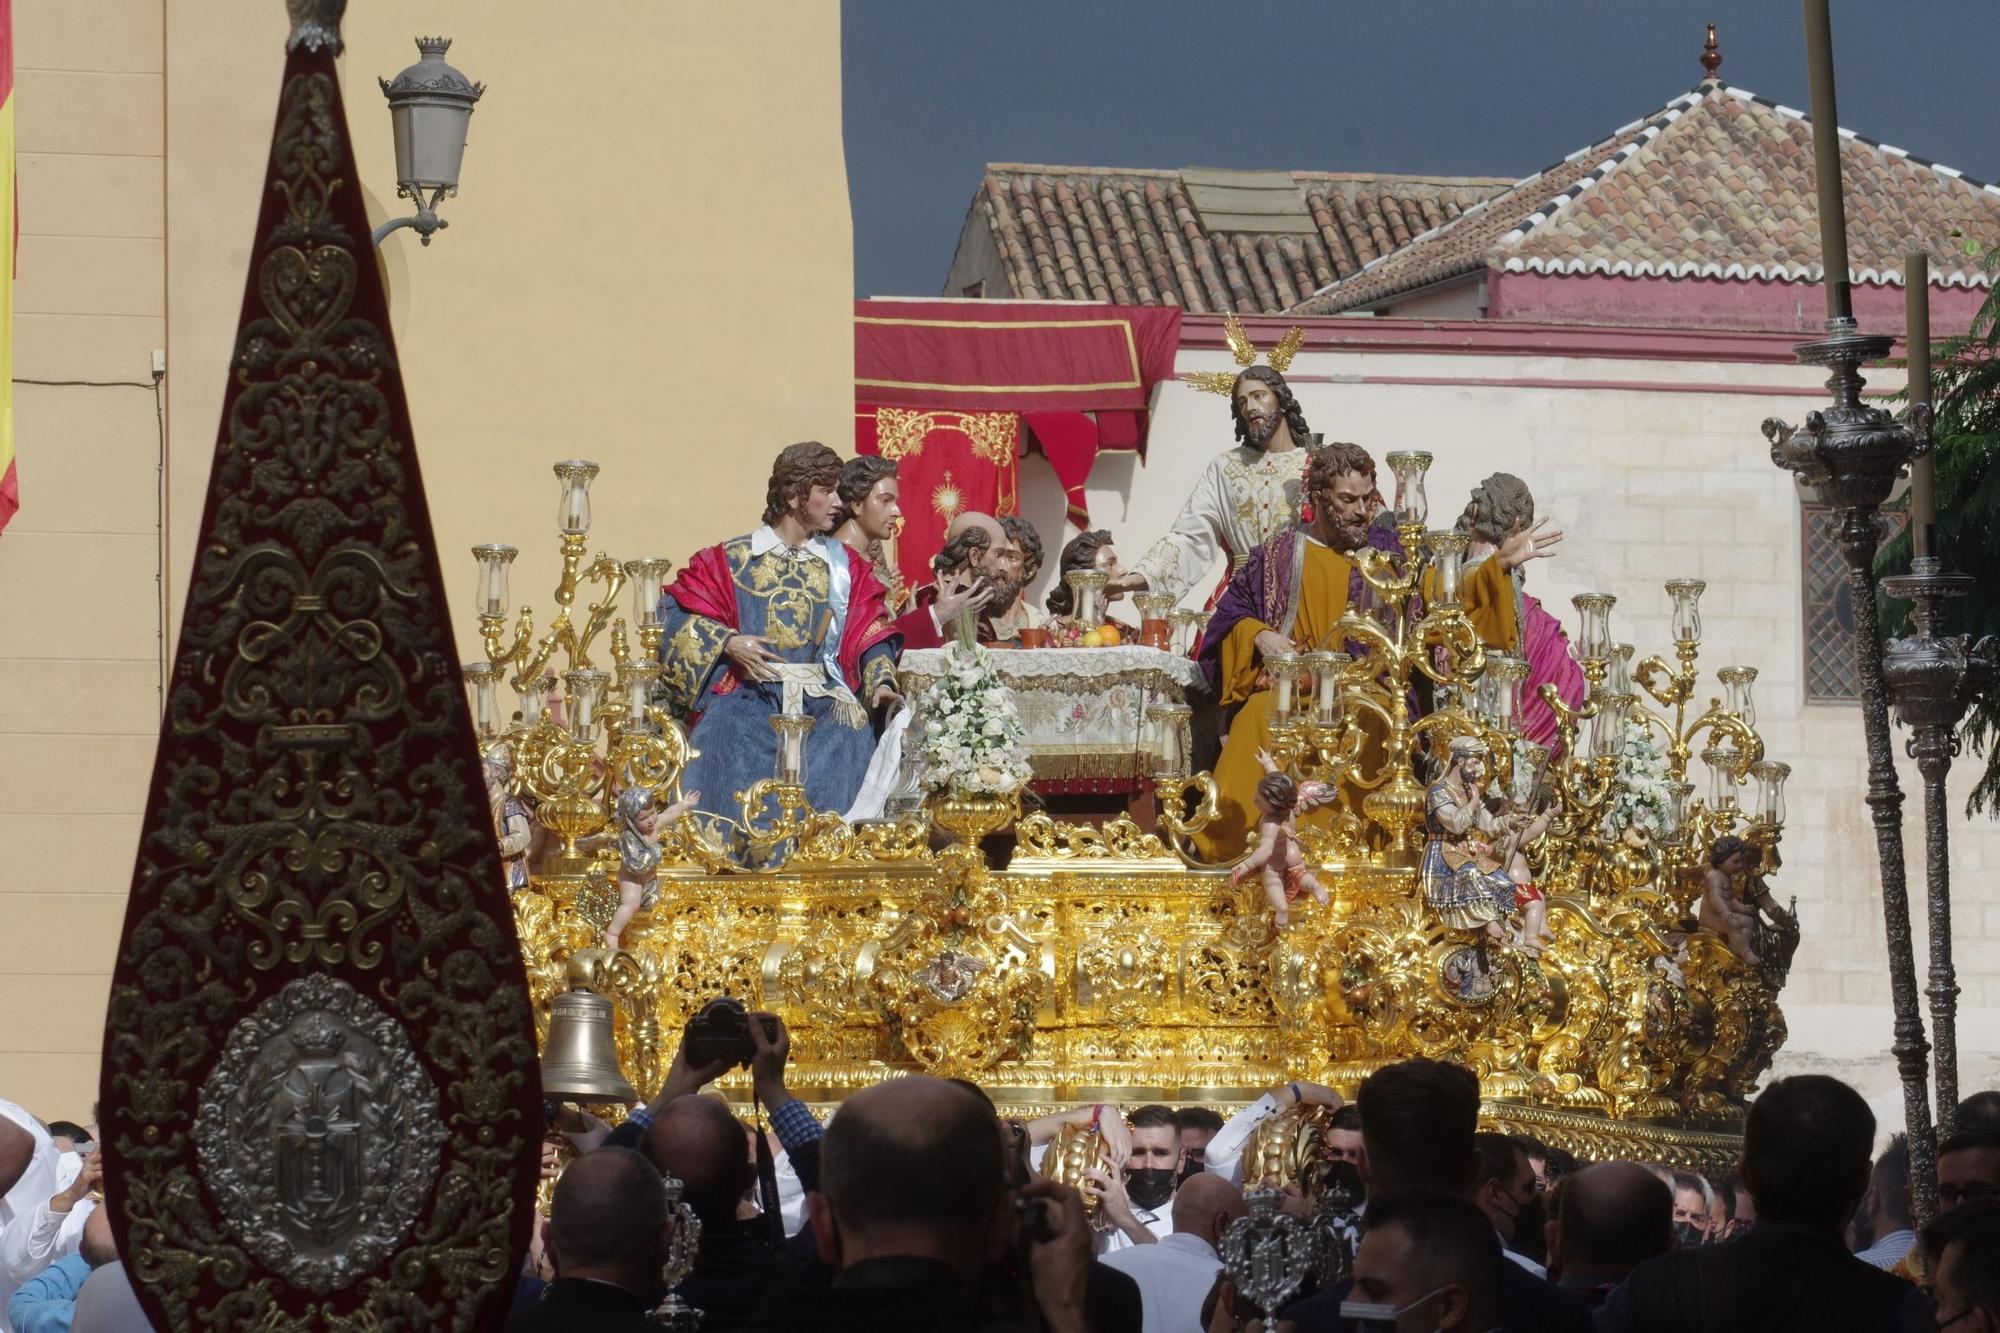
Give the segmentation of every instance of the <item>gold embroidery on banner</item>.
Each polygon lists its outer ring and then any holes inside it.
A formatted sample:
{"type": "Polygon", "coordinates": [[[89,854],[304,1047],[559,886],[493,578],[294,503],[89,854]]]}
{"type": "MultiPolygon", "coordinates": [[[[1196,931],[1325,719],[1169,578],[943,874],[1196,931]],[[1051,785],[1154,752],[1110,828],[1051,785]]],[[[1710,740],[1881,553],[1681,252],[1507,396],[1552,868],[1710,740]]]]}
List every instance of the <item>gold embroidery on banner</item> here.
{"type": "Polygon", "coordinates": [[[976,456],[998,467],[1003,467],[1013,460],[1018,442],[1019,416],[1011,412],[961,414],[956,426],[968,439],[976,456]]]}
{"type": "Polygon", "coordinates": [[[932,491],[931,508],[948,523],[960,513],[963,507],[963,496],[953,479],[951,471],[947,469],[944,474],[942,483],[932,491]]]}
{"type": "Polygon", "coordinates": [[[920,455],[926,438],[935,426],[935,417],[932,413],[889,407],[876,408],[877,434],[877,451],[881,457],[893,461],[920,455]]]}
{"type": "Polygon", "coordinates": [[[411,446],[396,437],[393,352],[385,332],[353,311],[361,263],[375,260],[329,205],[355,179],[331,77],[299,72],[285,83],[272,153],[286,211],[260,245],[253,310],[233,350],[233,386],[163,728],[164,780],[153,796],[133,890],[136,911],[109,1001],[106,1141],[120,1168],[112,1197],[127,1221],[132,1274],[177,1328],[465,1328],[513,1276],[514,1182],[532,1160],[540,1125],[523,1123],[513,1099],[536,1054],[526,996],[494,965],[515,951],[472,876],[482,865],[471,833],[485,818],[476,770],[456,765],[443,741],[465,725],[441,596],[404,514],[411,446]],[[309,1019],[285,1031],[291,1074],[259,1064],[254,1085],[225,1079],[204,1099],[201,1081],[274,1010],[245,1004],[279,963],[345,968],[354,1004],[346,1030],[309,1019]],[[195,1106],[228,1094],[240,1133],[221,1153],[238,1172],[305,1172],[273,1181],[270,1208],[293,1210],[284,1235],[218,1207],[229,1181],[195,1172],[195,1106]],[[440,1166],[378,1174],[370,1142],[401,1106],[423,1109],[411,1123],[440,1166]],[[280,1255],[272,1247],[313,1246],[329,1232],[385,1236],[379,1263],[280,1255]],[[425,1064],[393,1056],[399,1035],[415,1037],[425,1064]],[[293,1141],[279,1112],[309,1102],[293,1141]]]}

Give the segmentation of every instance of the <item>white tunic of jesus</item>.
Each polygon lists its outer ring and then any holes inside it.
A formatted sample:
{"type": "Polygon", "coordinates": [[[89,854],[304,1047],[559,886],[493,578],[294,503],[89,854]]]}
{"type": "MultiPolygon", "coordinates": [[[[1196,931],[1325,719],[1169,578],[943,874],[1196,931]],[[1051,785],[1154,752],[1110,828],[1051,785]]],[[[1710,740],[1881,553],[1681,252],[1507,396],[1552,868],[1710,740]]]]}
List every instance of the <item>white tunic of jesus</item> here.
{"type": "Polygon", "coordinates": [[[1269,454],[1241,445],[1218,455],[1204,471],[1167,535],[1160,539],[1134,568],[1146,576],[1149,590],[1181,597],[1211,570],[1220,555],[1229,557],[1229,573],[1241,566],[1258,547],[1298,522],[1305,452],[1297,448],[1269,454]]]}

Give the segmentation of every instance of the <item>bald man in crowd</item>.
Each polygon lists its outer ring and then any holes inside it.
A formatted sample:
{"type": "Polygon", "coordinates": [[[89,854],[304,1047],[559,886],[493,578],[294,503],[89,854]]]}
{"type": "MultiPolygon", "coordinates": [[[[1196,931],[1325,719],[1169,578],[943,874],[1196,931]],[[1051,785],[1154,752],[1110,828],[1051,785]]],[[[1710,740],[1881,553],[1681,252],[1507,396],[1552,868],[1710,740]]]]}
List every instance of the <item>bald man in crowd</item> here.
{"type": "MultiPolygon", "coordinates": [[[[993,1328],[981,1292],[988,1268],[1007,1254],[1021,1229],[1009,1190],[1001,1135],[990,1106],[975,1092],[946,1080],[908,1075],[861,1090],[845,1100],[823,1139],[820,1188],[808,1196],[809,1218],[823,1257],[840,1271],[829,1288],[788,1287],[777,1290],[750,1326],[757,1333],[838,1333],[910,1328],[956,1331],[993,1328]]],[[[1089,1326],[1085,1310],[1091,1247],[1080,1195],[1051,1181],[1037,1179],[1019,1192],[1043,1212],[1028,1268],[1042,1328],[1063,1333],[1081,1333],[1089,1326]]]]}
{"type": "Polygon", "coordinates": [[[1201,1308],[1221,1269],[1219,1243],[1229,1224],[1247,1213],[1242,1190],[1222,1176],[1201,1171],[1184,1179],[1173,1196],[1172,1231],[1154,1244],[1129,1246],[1104,1255],[1101,1262],[1134,1278],[1140,1289],[1142,1304],[1142,1333],[1202,1333],[1201,1308]]]}
{"type": "Polygon", "coordinates": [[[1558,1209],[1546,1227],[1549,1263],[1558,1285],[1594,1308],[1641,1262],[1667,1252],[1673,1245],[1673,1195],[1666,1185],[1644,1168],[1628,1161],[1595,1164],[1561,1179],[1558,1209]]]}
{"type": "Polygon", "coordinates": [[[658,1171],[640,1152],[615,1146],[579,1155],[562,1174],[553,1195],[548,1237],[558,1274],[537,1304],[515,1311],[505,1326],[509,1333],[641,1333],[654,1327],[647,1317],[661,1295],[661,1273],[672,1246],[673,1226],[658,1171]]]}

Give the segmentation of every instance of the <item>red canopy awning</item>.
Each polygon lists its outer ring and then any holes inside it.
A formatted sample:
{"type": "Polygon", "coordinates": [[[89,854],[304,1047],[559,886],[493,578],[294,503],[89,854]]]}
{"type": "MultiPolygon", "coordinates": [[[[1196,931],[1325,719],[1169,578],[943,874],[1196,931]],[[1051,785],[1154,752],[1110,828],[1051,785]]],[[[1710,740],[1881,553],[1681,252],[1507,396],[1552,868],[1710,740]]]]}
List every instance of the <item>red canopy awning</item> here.
{"type": "Polygon", "coordinates": [[[955,510],[990,497],[997,514],[1014,512],[1018,448],[1033,442],[1049,457],[1066,492],[1071,522],[1089,527],[1083,487],[1099,449],[1143,449],[1151,390],[1171,375],[1180,334],[1180,310],[1061,302],[924,301],[865,301],[856,302],[857,449],[899,459],[906,520],[897,560],[911,582],[920,582],[955,510]],[[1010,432],[1019,440],[1002,459],[990,441],[1010,432]],[[1001,431],[1002,414],[1026,429],[1001,431]]]}
{"type": "Polygon", "coordinates": [[[1153,385],[1172,374],[1181,317],[1178,309],[1049,302],[885,301],[857,301],[855,334],[857,401],[903,407],[935,407],[963,411],[1146,409],[1153,385]]]}

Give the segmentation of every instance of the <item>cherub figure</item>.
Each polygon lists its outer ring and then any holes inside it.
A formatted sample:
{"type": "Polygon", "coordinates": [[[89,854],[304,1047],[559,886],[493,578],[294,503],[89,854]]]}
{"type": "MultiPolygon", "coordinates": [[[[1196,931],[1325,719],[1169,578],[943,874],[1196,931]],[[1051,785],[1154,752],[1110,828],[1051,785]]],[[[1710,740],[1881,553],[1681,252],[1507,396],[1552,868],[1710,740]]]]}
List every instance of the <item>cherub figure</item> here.
{"type": "Polygon", "coordinates": [[[640,910],[652,907],[658,896],[657,870],[662,856],[658,844],[659,832],[682,818],[700,800],[700,791],[688,791],[680,800],[662,809],[655,806],[656,793],[648,786],[634,786],[623,789],[617,797],[614,835],[621,859],[618,880],[620,902],[605,931],[605,948],[615,951],[620,947],[620,934],[640,910]]]}
{"type": "Polygon", "coordinates": [[[1776,903],[1762,877],[1749,873],[1757,850],[1739,836],[1721,836],[1711,849],[1697,921],[1700,928],[1722,936],[1739,959],[1754,967],[1762,962],[1756,946],[1760,911],[1768,915],[1773,922],[1795,932],[1797,923],[1794,916],[1776,903]],[[1734,884],[1739,877],[1745,878],[1745,893],[1739,895],[1734,884]]]}
{"type": "Polygon", "coordinates": [[[1282,930],[1289,925],[1289,904],[1307,890],[1322,906],[1328,902],[1328,893],[1304,862],[1297,834],[1296,817],[1332,803],[1339,795],[1335,785],[1316,781],[1298,782],[1280,769],[1270,754],[1260,749],[1255,756],[1265,773],[1254,793],[1258,814],[1259,842],[1250,857],[1230,871],[1231,886],[1239,885],[1253,873],[1261,871],[1265,892],[1274,914],[1275,925],[1282,930]]]}
{"type": "Polygon", "coordinates": [[[1494,798],[1503,804],[1504,812],[1498,816],[1502,831],[1493,845],[1493,866],[1503,868],[1514,886],[1514,908],[1522,915],[1513,943],[1527,957],[1537,957],[1553,937],[1547,926],[1547,904],[1545,896],[1535,883],[1524,849],[1545,833],[1552,819],[1552,811],[1546,808],[1546,789],[1538,786],[1523,808],[1510,805],[1495,783],[1494,798]]]}
{"type": "Polygon", "coordinates": [[[485,755],[482,766],[488,800],[507,888],[511,891],[526,889],[529,883],[528,855],[535,836],[535,824],[526,802],[513,790],[513,771],[511,753],[504,748],[485,755]]]}

